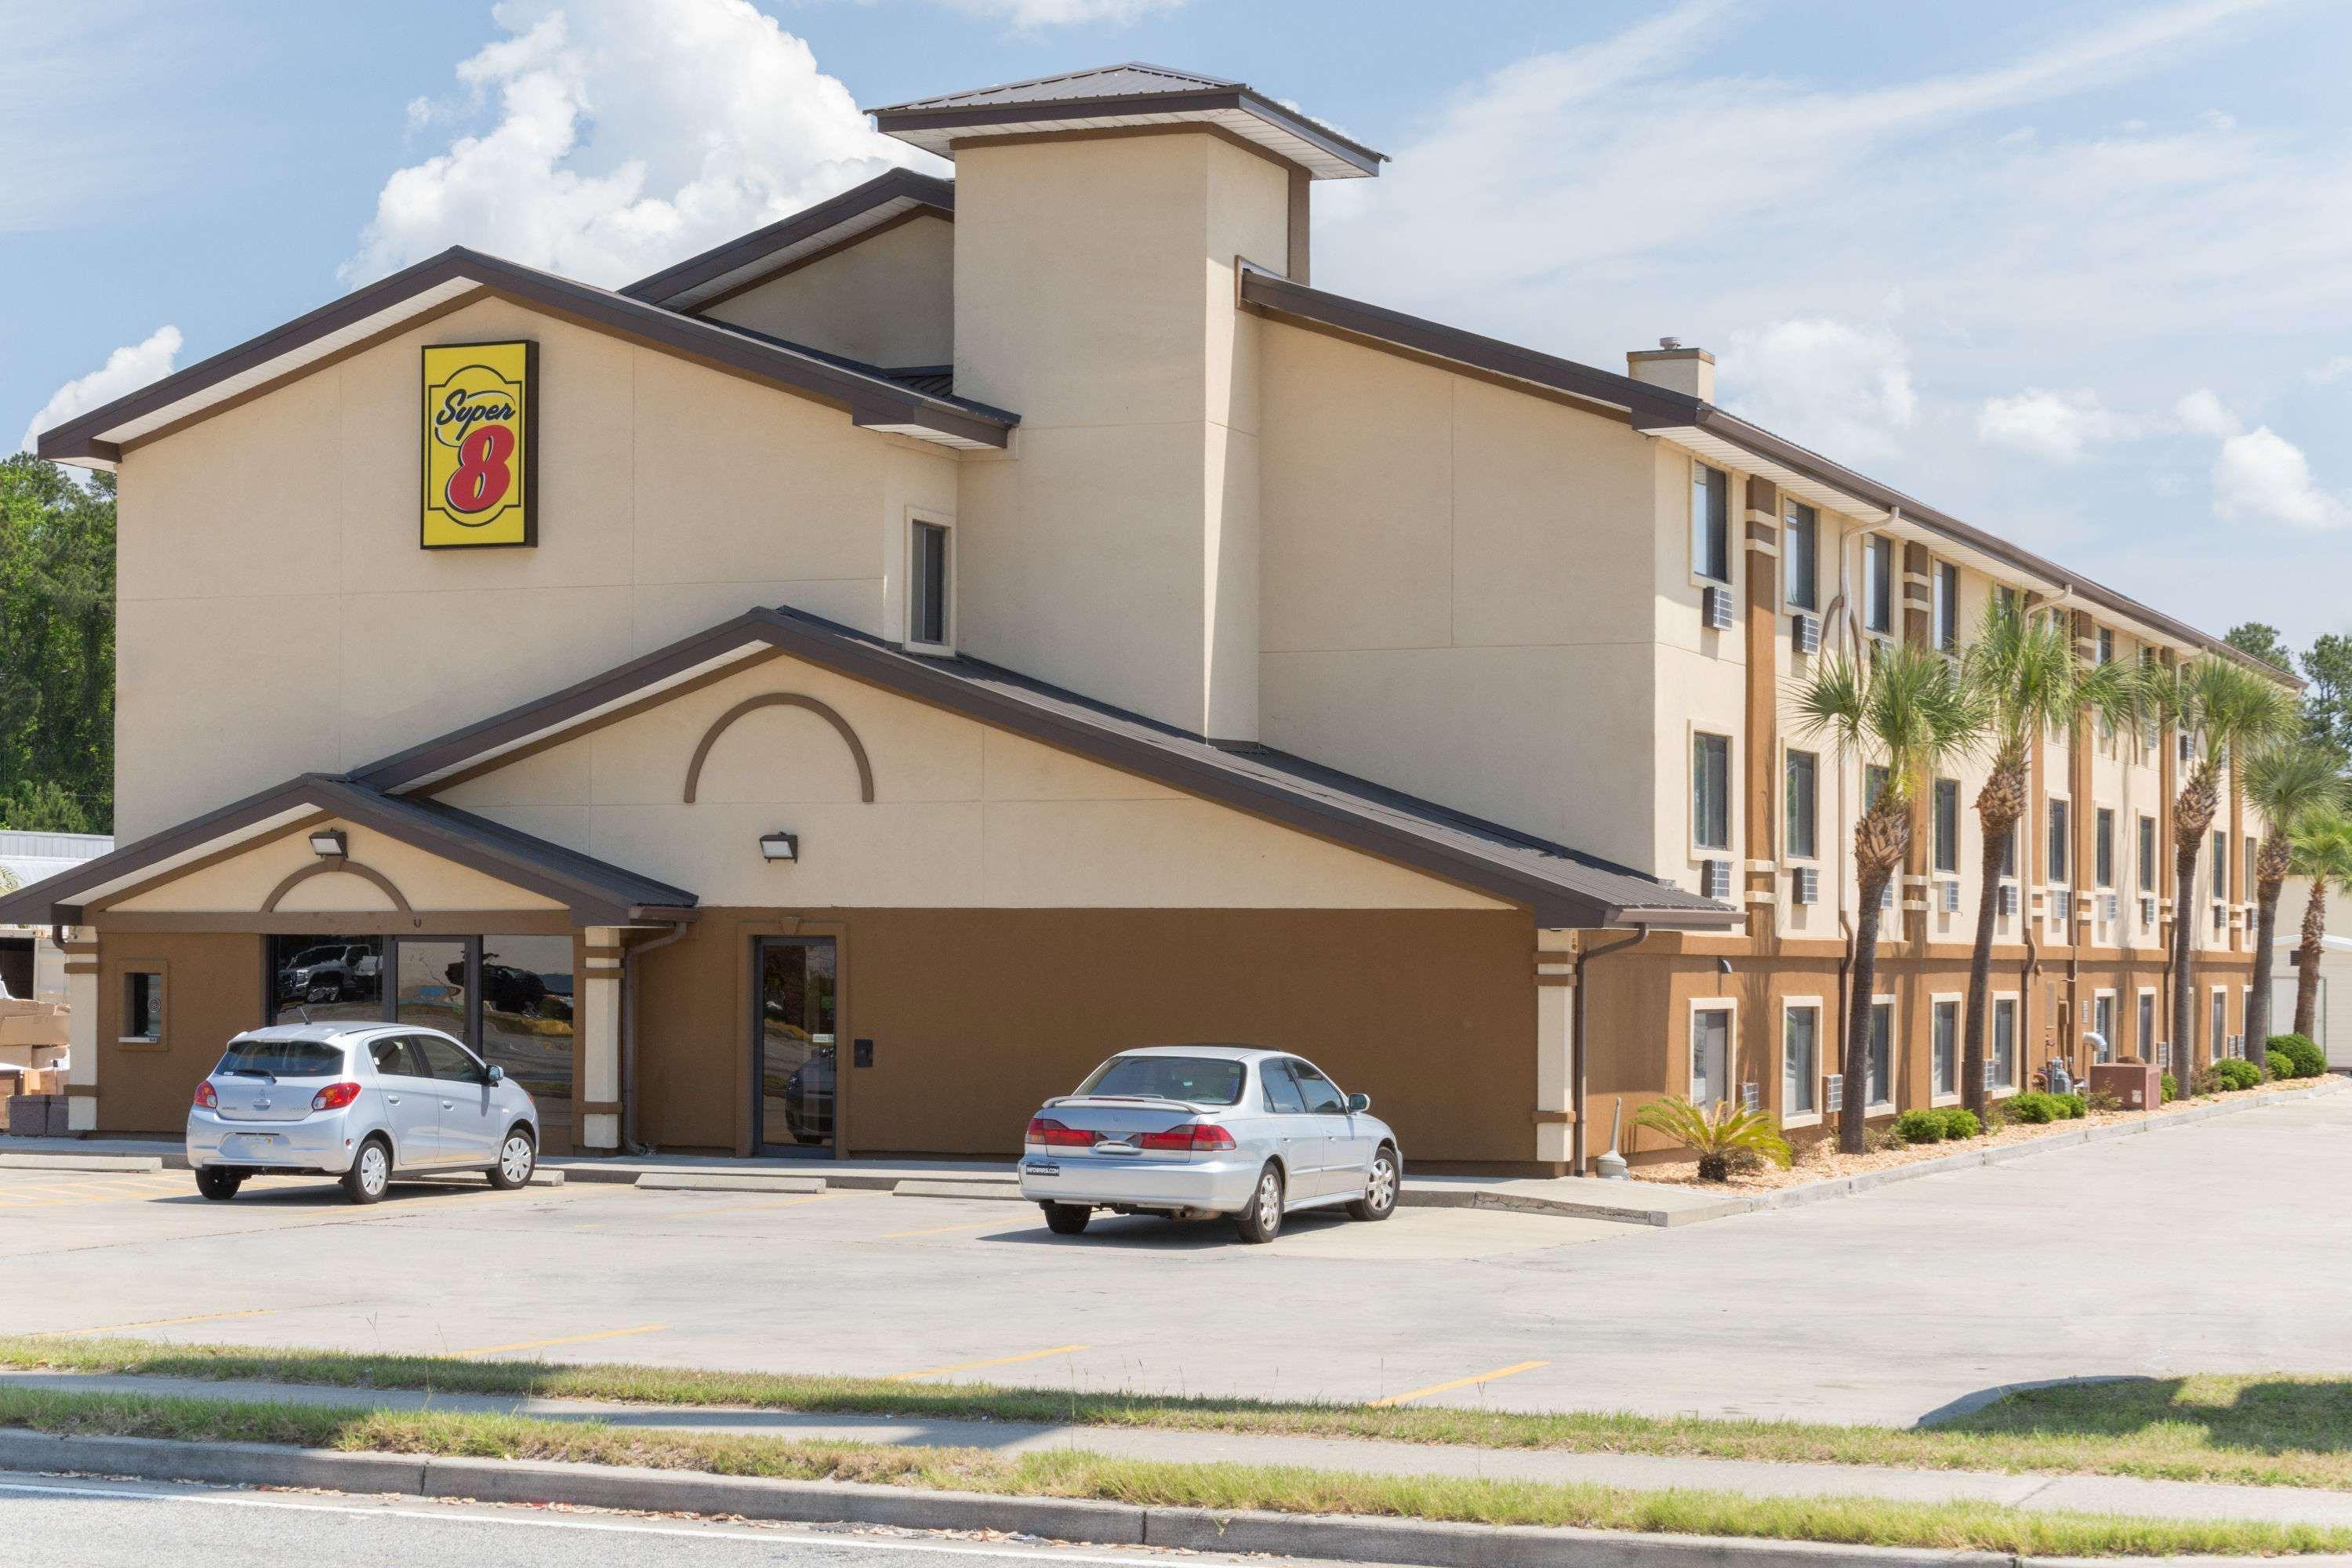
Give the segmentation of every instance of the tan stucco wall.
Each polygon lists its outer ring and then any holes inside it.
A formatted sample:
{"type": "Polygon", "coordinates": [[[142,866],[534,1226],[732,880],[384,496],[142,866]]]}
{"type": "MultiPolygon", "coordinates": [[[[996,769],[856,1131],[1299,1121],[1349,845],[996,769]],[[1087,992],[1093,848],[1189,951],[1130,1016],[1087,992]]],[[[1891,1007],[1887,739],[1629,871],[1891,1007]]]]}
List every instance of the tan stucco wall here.
{"type": "Polygon", "coordinates": [[[948,364],[953,357],[953,226],[950,220],[924,215],[902,223],[700,310],[702,314],[821,350],[887,367],[948,364]]]}
{"type": "MultiPolygon", "coordinates": [[[[375,871],[397,887],[414,910],[562,910],[566,906],[366,828],[338,820],[317,825],[344,831],[350,862],[375,871]]],[[[307,828],[268,841],[109,906],[110,913],[202,912],[257,912],[285,878],[321,862],[310,846],[307,828]]],[[[285,912],[343,911],[382,913],[397,908],[377,884],[348,870],[310,876],[288,890],[277,909],[285,912]]]]}
{"type": "Polygon", "coordinates": [[[1268,322],[1261,327],[1265,373],[1265,572],[1261,622],[1262,735],[1269,742],[1508,825],[1643,868],[1654,852],[1652,570],[1656,445],[1622,424],[1308,331],[1268,322]]]}
{"type": "Polygon", "coordinates": [[[100,939],[97,1038],[99,1102],[97,1131],[182,1134],[194,1089],[217,1061],[228,1038],[262,1022],[265,938],[252,933],[157,933],[107,934],[100,939]],[[163,975],[163,1034],[156,1043],[121,1041],[124,976],[137,970],[163,975]]]}
{"type": "Polygon", "coordinates": [[[967,148],[959,154],[955,273],[957,391],[1023,415],[1010,457],[965,463],[958,542],[961,644],[967,650],[1202,734],[1248,740],[1257,731],[1258,472],[1257,322],[1235,310],[1234,272],[1237,255],[1279,268],[1287,255],[1287,177],[1279,166],[1203,133],[967,148]]]}
{"type": "Polygon", "coordinates": [[[760,604],[789,604],[886,636],[895,632],[908,506],[953,510],[954,459],[944,451],[851,426],[844,412],[491,300],[467,308],[127,454],[121,472],[117,834],[127,841],[308,769],[339,773],[548,691],[760,604]],[[420,344],[530,337],[540,342],[540,544],[536,549],[423,551],[417,547],[420,344]]]}
{"type": "Polygon", "coordinates": [[[705,905],[1036,908],[1042,907],[1501,908],[1482,896],[782,657],[446,791],[445,801],[693,890],[705,905]],[[690,755],[711,725],[742,700],[772,691],[811,696],[837,710],[857,734],[872,763],[877,800],[863,804],[852,752],[821,716],[791,707],[759,710],[731,726],[710,752],[692,805],[681,801],[690,755]],[[756,840],[780,827],[802,836],[797,864],[762,861],[756,840]]]}

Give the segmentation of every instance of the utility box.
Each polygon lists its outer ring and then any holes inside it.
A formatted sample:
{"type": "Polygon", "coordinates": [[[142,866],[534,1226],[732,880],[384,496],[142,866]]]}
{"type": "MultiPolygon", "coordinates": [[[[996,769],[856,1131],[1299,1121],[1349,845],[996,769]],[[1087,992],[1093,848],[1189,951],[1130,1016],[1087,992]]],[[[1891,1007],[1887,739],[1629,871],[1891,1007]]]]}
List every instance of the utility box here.
{"type": "Polygon", "coordinates": [[[2089,1088],[2094,1091],[2104,1091],[2114,1096],[2125,1110],[2147,1110],[2156,1109],[2161,1102],[2161,1068],[2148,1063],[2094,1063],[2089,1069],[2089,1088]]]}

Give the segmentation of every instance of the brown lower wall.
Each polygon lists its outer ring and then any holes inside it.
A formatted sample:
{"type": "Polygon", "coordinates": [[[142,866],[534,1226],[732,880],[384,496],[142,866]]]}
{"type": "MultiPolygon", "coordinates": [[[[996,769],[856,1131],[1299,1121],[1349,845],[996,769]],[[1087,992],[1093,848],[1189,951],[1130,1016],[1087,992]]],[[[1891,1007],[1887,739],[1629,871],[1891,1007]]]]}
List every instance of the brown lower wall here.
{"type": "Polygon", "coordinates": [[[257,934],[138,932],[101,938],[98,994],[98,1131],[182,1135],[194,1089],[217,1061],[228,1038],[258,1024],[264,1016],[264,937],[257,934]],[[126,973],[145,970],[163,973],[163,1032],[158,1046],[121,1042],[126,973]]]}
{"type": "Polygon", "coordinates": [[[1104,1057],[1133,1046],[1204,1041],[1251,1043],[1295,1050],[1319,1063],[1348,1092],[1365,1091],[1399,1132],[1408,1161],[1516,1165],[1534,1160],[1535,1026],[1531,924],[1523,913],[1456,911],[850,910],[790,921],[759,910],[706,910],[685,939],[639,961],[639,1137],[660,1147],[750,1151],[750,965],[757,934],[831,934],[838,941],[843,1142],[851,1153],[1012,1156],[1042,1098],[1069,1091],[1104,1057]],[[876,1042],[871,1068],[847,1068],[854,1038],[876,1042]]]}

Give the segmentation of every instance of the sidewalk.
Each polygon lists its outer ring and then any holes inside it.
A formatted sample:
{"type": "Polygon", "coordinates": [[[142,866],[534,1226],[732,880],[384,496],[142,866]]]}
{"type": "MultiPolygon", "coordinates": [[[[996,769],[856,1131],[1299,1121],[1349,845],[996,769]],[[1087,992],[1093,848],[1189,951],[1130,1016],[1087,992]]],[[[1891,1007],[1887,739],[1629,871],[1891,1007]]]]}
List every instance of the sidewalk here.
{"type": "Polygon", "coordinates": [[[1696,1489],[1769,1497],[1849,1496],[1925,1502],[1963,1500],[2149,1519],[2257,1521],[2352,1527],[2352,1492],[2083,1476],[2027,1475],[1549,1450],[1503,1450],[1366,1440],[920,1418],[821,1415],[186,1379],[4,1371],[0,1385],[58,1391],[499,1414],[814,1443],[837,1442],[980,1448],[1008,1456],[1041,1449],[1076,1448],[1113,1457],[1175,1462],[1286,1466],[1368,1473],[1592,1483],[1640,1490],[1696,1489]]]}

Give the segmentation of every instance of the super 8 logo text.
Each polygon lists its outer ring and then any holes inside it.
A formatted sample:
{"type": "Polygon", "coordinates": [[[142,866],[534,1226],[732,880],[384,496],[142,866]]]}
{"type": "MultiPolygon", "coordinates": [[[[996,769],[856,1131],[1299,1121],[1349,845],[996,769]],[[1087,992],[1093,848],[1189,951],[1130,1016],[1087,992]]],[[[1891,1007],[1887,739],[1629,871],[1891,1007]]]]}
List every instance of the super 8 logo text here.
{"type": "Polygon", "coordinates": [[[528,342],[425,346],[423,352],[423,486],[420,543],[425,549],[536,544],[535,443],[536,343],[528,342]]]}

